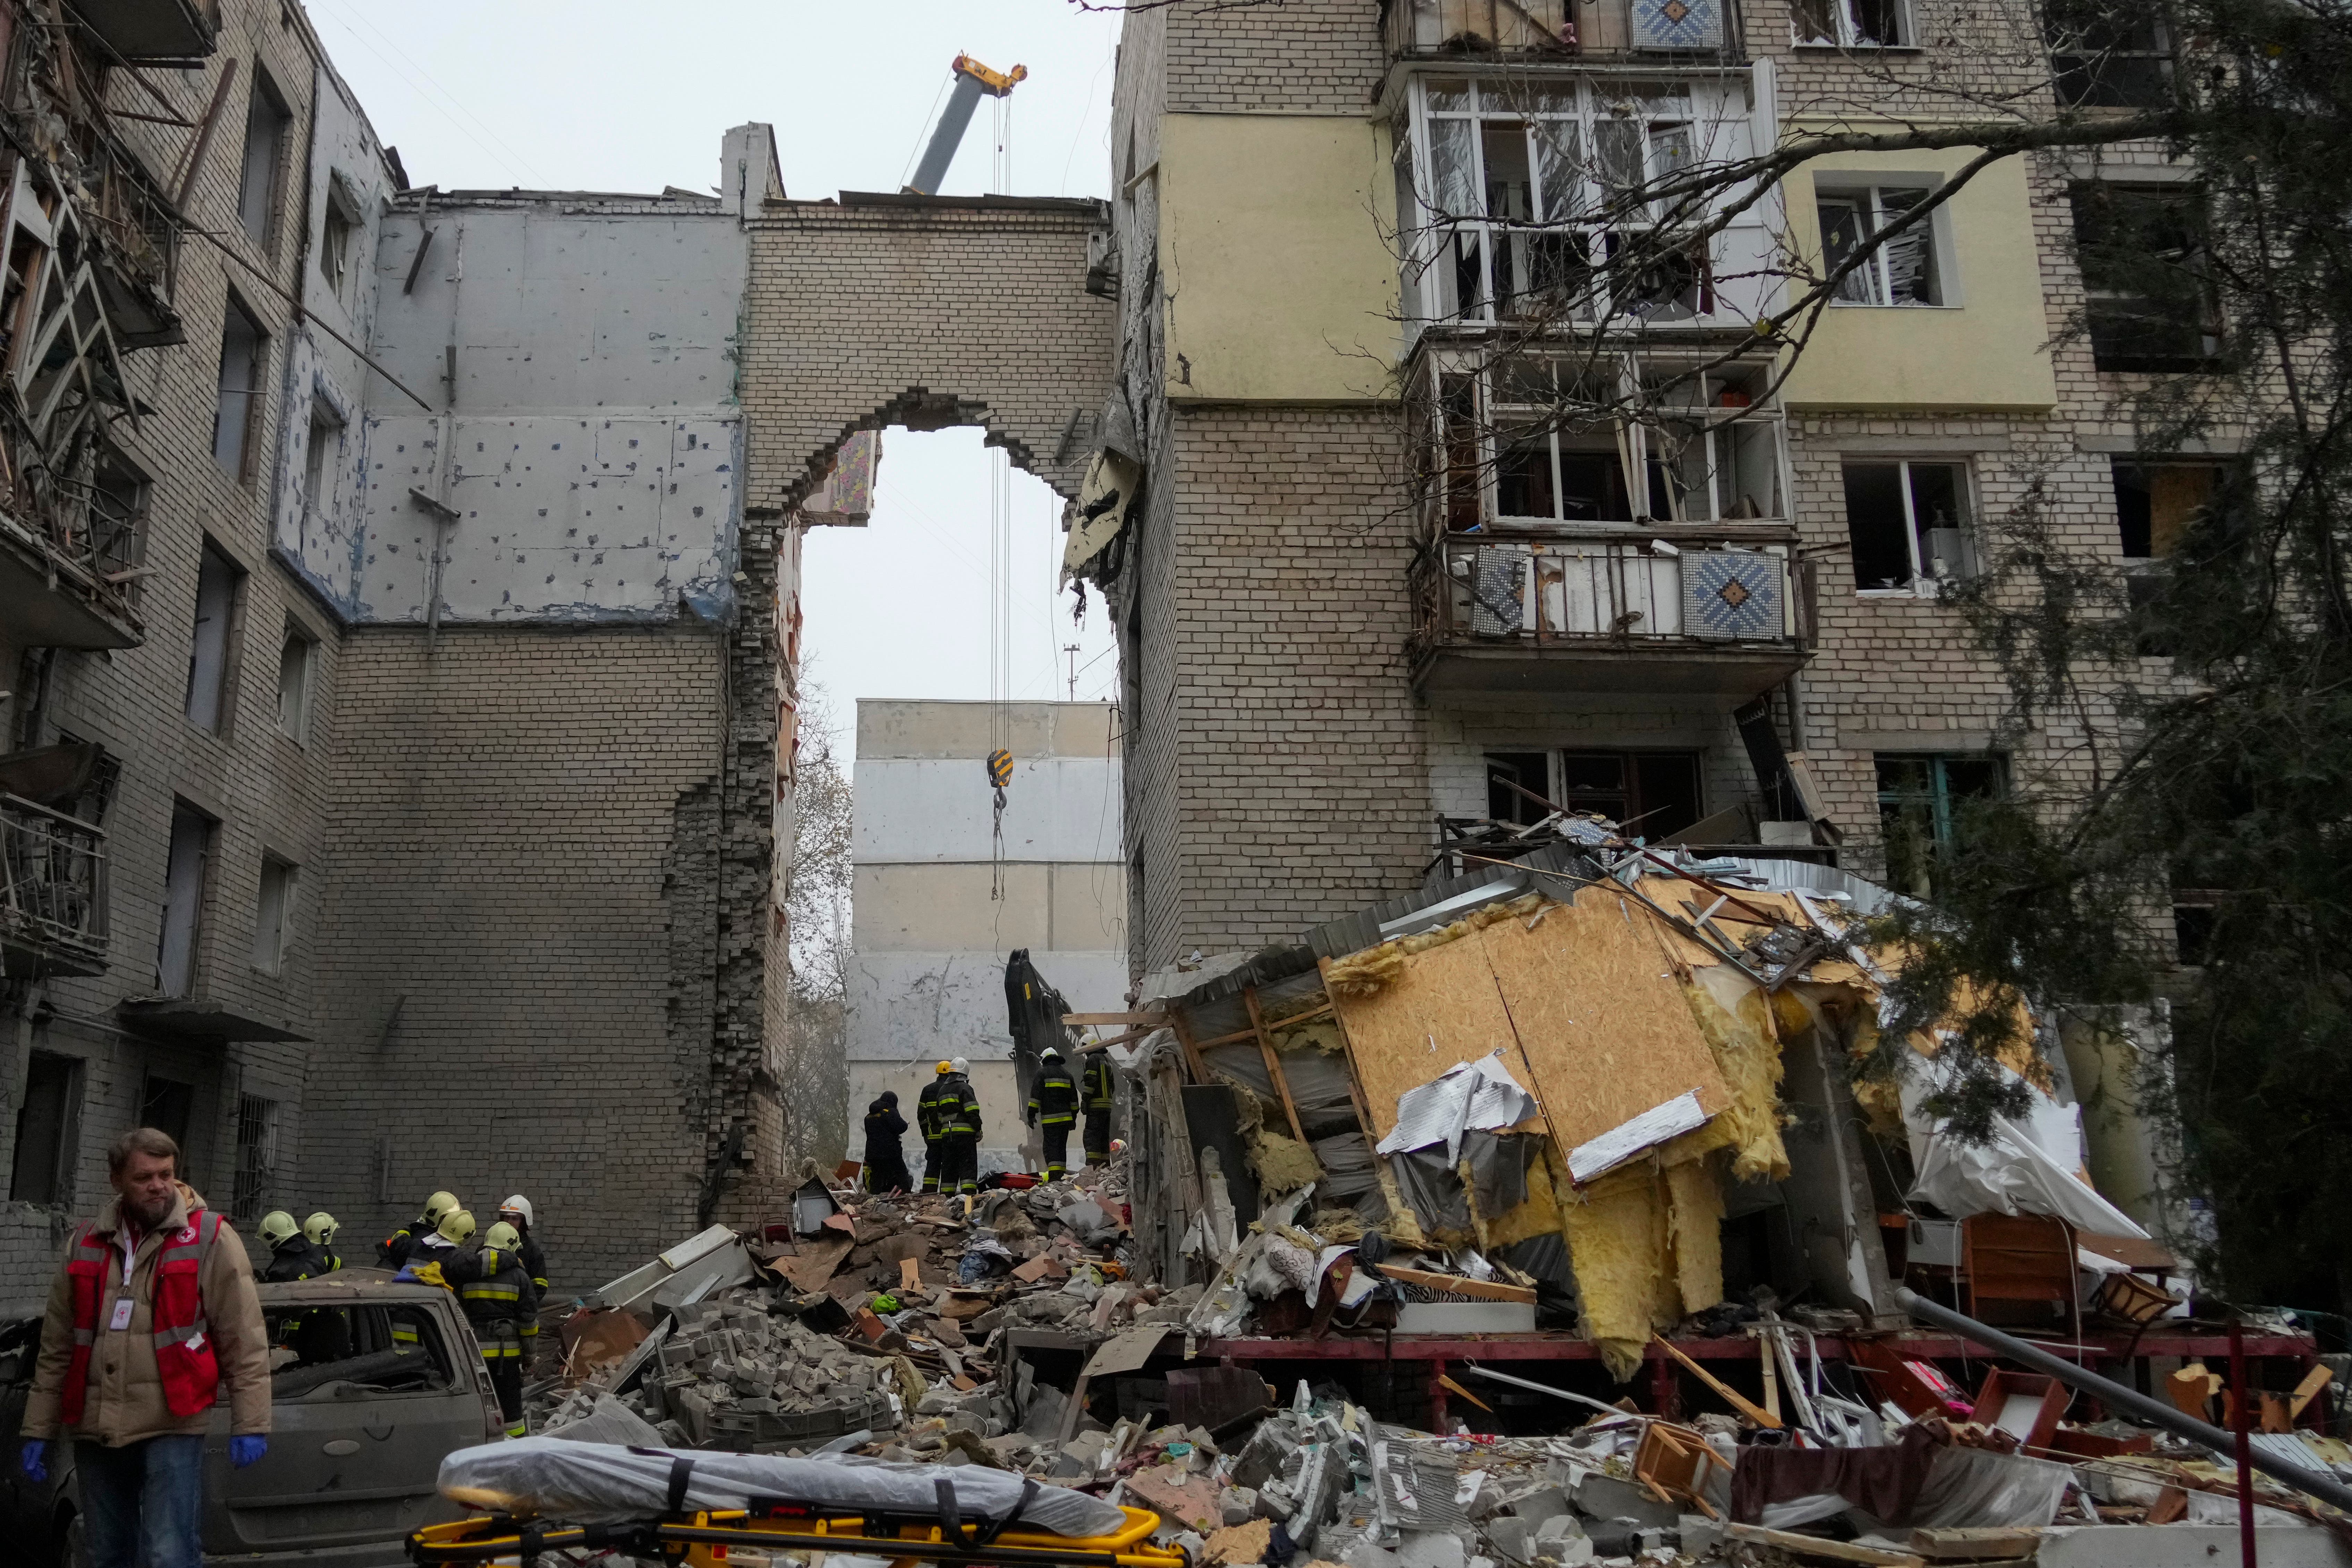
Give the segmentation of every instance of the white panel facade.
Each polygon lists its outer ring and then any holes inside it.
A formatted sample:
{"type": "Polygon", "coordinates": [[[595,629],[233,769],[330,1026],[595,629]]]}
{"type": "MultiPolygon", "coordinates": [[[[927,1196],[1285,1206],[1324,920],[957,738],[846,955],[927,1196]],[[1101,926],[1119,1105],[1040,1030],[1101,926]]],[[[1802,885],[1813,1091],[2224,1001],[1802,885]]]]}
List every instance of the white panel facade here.
{"type": "MultiPolygon", "coordinates": [[[[992,796],[981,759],[861,759],[856,764],[853,854],[859,864],[989,862],[994,858],[992,796]]],[[[1048,757],[1015,763],[1003,820],[1003,856],[1010,860],[1057,862],[1119,861],[1120,854],[1120,763],[1111,758],[1048,757]]]]}

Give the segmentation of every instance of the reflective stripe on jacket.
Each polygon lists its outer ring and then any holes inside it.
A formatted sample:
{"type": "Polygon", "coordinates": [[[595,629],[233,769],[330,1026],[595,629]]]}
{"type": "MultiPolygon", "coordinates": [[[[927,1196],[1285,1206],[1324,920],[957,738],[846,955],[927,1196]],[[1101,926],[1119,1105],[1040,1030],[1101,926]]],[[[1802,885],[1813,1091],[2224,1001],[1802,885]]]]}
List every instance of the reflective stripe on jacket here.
{"type": "Polygon", "coordinates": [[[1041,1065],[1028,1101],[1028,1110],[1044,1126],[1068,1125],[1075,1121],[1078,1096],[1077,1088],[1066,1065],[1058,1061],[1047,1060],[1041,1065]]]}
{"type": "Polygon", "coordinates": [[[978,1136],[982,1130],[981,1108],[964,1075],[950,1073],[943,1082],[942,1108],[945,1134],[956,1136],[978,1136]]]}
{"type": "Polygon", "coordinates": [[[1113,1104],[1113,1071],[1106,1051],[1087,1052],[1082,1079],[1082,1089],[1085,1104],[1088,1110],[1109,1110],[1113,1104]]]}
{"type": "Polygon", "coordinates": [[[916,1123],[927,1142],[936,1143],[945,1136],[950,1116],[946,1101],[950,1075],[940,1075],[924,1088],[917,1099],[916,1123]]]}

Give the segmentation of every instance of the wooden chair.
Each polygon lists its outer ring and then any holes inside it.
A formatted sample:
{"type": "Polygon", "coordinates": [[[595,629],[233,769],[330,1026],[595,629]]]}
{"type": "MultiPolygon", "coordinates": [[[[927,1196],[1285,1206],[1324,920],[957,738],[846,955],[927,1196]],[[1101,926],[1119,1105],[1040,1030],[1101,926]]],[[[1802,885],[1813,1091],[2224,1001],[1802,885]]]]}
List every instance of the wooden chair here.
{"type": "Polygon", "coordinates": [[[1970,1216],[1962,1224],[1962,1265],[1957,1283],[1969,1315],[1981,1318],[1980,1305],[1989,1301],[2059,1303],[2064,1310],[2069,1337],[2079,1340],[2082,1331],[2075,1237],[2072,1226],[2054,1216],[1987,1214],[1970,1216]]]}

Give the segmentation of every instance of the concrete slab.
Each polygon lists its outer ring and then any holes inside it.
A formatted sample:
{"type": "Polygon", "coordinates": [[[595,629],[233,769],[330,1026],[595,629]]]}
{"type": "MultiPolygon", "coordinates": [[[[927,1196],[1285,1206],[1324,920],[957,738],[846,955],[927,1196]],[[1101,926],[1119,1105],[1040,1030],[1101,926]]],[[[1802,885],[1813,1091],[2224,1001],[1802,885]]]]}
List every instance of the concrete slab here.
{"type": "MultiPolygon", "coordinates": [[[[2125,1525],[2056,1527],[2046,1530],[2033,1561],[2038,1568],[2226,1568],[2239,1560],[2240,1543],[2235,1526],[2176,1524],[2157,1527],[2125,1525]]],[[[2257,1528],[2256,1554],[2262,1568],[2352,1568],[2352,1552],[2326,1529],[2315,1528],[2257,1528]]]]}

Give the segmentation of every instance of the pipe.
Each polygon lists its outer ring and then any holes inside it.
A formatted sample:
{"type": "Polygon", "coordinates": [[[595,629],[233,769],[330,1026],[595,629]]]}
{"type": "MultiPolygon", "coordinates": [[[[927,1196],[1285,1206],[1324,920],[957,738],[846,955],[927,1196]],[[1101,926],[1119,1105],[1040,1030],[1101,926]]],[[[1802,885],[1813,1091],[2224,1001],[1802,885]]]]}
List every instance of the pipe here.
{"type": "Polygon", "coordinates": [[[1573,1392],[1494,1371],[1474,1363],[1458,1363],[1458,1369],[1467,1373],[1585,1405],[1608,1415],[1623,1417],[1631,1414],[1621,1407],[1573,1392]]]}
{"type": "MultiPolygon", "coordinates": [[[[2101,1376],[2033,1344],[2001,1332],[1899,1286],[1895,1290],[1896,1302],[1916,1318],[1946,1329],[1990,1350],[2054,1377],[2144,1421],[2221,1454],[2234,1448],[2233,1436],[2161,1401],[2101,1376]]],[[[2250,1456],[2251,1468],[2337,1508],[2352,1511],[2352,1488],[2325,1473],[2276,1458],[2265,1448],[2253,1447],[2250,1456]]]]}

